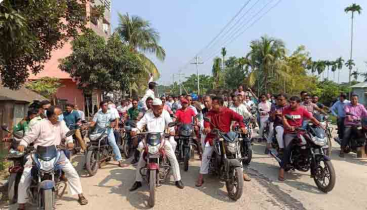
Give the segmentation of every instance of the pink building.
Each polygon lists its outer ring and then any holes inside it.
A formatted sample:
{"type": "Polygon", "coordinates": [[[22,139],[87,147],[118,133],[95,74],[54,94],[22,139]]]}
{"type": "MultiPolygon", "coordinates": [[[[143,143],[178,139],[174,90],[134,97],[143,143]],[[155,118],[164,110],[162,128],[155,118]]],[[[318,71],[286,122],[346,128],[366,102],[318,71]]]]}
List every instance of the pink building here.
{"type": "MultiPolygon", "coordinates": [[[[101,95],[100,91],[96,90],[90,95],[84,95],[82,91],[77,88],[76,82],[72,79],[68,73],[62,71],[58,68],[59,64],[59,60],[68,56],[72,53],[71,43],[65,43],[62,49],[56,50],[52,54],[51,58],[45,65],[44,70],[36,75],[31,75],[28,80],[35,80],[39,79],[43,77],[52,77],[60,79],[63,85],[62,87],[57,90],[56,96],[61,104],[68,103],[76,104],[79,108],[85,112],[92,108],[92,110],[96,104],[97,108],[101,99],[100,95],[101,95]]],[[[92,29],[99,35],[105,37],[106,39],[110,36],[111,32],[110,19],[111,7],[111,0],[95,0],[94,3],[88,3],[86,9],[87,13],[91,16],[90,21],[86,26],[92,29]],[[93,7],[101,4],[105,5],[105,11],[104,18],[97,19],[93,17],[93,7]]]]}

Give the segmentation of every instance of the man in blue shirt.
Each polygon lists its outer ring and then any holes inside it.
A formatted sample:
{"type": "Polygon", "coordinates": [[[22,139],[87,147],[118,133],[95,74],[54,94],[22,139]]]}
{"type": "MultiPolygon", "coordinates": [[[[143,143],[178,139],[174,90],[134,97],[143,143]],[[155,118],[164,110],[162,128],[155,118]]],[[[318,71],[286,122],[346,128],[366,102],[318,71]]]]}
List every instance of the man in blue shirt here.
{"type": "Polygon", "coordinates": [[[116,141],[113,130],[116,117],[111,111],[112,110],[108,109],[108,105],[107,101],[102,101],[100,104],[101,111],[100,109],[94,116],[93,120],[91,124],[92,127],[96,126],[95,130],[97,133],[106,132],[107,132],[108,136],[108,140],[109,144],[112,148],[115,156],[116,161],[118,161],[120,167],[126,167],[127,165],[123,163],[119,147],[117,146],[116,141]]]}
{"type": "Polygon", "coordinates": [[[68,128],[72,130],[72,129],[76,129],[75,136],[84,152],[85,150],[86,152],[86,145],[81,135],[80,129],[77,129],[78,126],[77,125],[80,121],[81,119],[79,114],[77,110],[74,110],[74,105],[70,104],[66,104],[66,110],[63,114],[64,118],[64,120],[68,128]]]}
{"type": "Polygon", "coordinates": [[[338,136],[339,139],[343,139],[344,131],[345,125],[344,127],[345,113],[344,109],[345,105],[350,103],[350,101],[346,100],[346,96],[345,94],[341,94],[338,101],[332,106],[330,110],[331,110],[332,114],[337,117],[338,136]]]}

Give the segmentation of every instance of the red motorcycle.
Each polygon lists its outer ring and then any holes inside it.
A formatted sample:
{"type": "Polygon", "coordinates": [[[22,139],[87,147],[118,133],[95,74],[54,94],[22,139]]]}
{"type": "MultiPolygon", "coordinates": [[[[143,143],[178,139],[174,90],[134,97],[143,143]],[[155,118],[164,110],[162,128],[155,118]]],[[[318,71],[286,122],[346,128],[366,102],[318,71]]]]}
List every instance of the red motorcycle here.
{"type": "Polygon", "coordinates": [[[150,195],[148,203],[151,208],[155,205],[155,191],[156,187],[161,185],[169,176],[171,167],[168,159],[165,153],[164,147],[166,142],[165,136],[160,133],[148,132],[143,132],[138,135],[145,135],[145,139],[143,141],[144,146],[143,153],[143,157],[146,162],[146,167],[141,168],[140,172],[144,179],[149,183],[149,187],[150,195]]]}

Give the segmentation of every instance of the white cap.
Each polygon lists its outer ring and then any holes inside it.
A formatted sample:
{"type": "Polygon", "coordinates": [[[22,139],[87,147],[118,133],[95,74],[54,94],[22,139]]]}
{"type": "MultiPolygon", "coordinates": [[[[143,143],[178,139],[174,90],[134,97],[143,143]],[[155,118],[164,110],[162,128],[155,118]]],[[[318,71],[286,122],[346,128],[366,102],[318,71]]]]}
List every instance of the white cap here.
{"type": "Polygon", "coordinates": [[[158,98],[155,98],[153,101],[153,106],[158,106],[162,105],[162,101],[158,98]]]}

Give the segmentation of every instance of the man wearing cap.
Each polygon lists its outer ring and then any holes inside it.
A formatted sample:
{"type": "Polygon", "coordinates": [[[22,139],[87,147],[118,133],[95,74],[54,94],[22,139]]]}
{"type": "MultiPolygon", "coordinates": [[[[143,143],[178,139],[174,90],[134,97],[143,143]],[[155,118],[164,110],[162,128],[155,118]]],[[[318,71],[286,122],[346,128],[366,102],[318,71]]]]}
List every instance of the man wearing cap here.
{"type": "Polygon", "coordinates": [[[148,109],[146,105],[146,101],[149,97],[150,98],[154,99],[155,97],[155,93],[154,91],[157,84],[158,83],[153,82],[153,76],[151,75],[148,85],[148,89],[145,94],[141,100],[142,103],[144,104],[143,107],[145,110],[149,110],[148,109]]]}
{"type": "MultiPolygon", "coordinates": [[[[165,129],[172,120],[168,112],[163,109],[163,105],[161,99],[155,98],[153,102],[152,110],[147,111],[142,119],[138,122],[136,128],[132,129],[131,135],[134,136],[136,135],[136,132],[142,130],[146,126],[148,132],[155,132],[164,133],[165,129]]],[[[178,162],[175,155],[175,148],[177,144],[174,139],[174,128],[169,128],[170,134],[170,140],[165,142],[164,147],[165,152],[171,164],[176,186],[183,190],[184,186],[181,180],[180,170],[178,162]]],[[[141,182],[143,181],[142,176],[139,170],[146,165],[143,155],[143,153],[141,153],[138,165],[136,171],[136,181],[132,187],[131,187],[130,191],[134,191],[142,186],[141,182]]],[[[144,147],[143,142],[140,142],[138,148],[141,151],[144,147]]]]}

